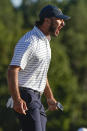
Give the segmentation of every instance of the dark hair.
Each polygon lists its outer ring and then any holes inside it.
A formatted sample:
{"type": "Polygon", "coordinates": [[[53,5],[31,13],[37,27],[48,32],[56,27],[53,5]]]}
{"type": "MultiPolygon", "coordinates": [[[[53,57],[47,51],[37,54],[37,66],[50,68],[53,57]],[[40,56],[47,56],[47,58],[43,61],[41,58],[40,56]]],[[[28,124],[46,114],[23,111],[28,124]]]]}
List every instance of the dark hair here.
{"type": "Polygon", "coordinates": [[[36,27],[37,26],[39,26],[43,24],[44,20],[45,19],[41,19],[35,22],[36,27]]]}

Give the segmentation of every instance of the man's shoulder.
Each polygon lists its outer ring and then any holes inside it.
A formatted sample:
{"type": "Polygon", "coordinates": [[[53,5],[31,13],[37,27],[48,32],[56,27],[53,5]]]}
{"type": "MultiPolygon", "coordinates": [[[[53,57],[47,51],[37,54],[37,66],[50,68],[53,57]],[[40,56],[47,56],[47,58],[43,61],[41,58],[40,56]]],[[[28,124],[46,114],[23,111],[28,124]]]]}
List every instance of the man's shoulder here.
{"type": "Polygon", "coordinates": [[[34,31],[33,32],[33,28],[32,30],[24,34],[19,41],[20,42],[28,43],[37,42],[39,38],[38,37],[34,31]]]}
{"type": "Polygon", "coordinates": [[[35,31],[34,33],[32,29],[31,31],[27,32],[26,34],[22,36],[16,45],[16,49],[20,49],[25,50],[23,49],[33,48],[33,49],[37,47],[39,39],[37,35],[36,36],[35,31]]]}

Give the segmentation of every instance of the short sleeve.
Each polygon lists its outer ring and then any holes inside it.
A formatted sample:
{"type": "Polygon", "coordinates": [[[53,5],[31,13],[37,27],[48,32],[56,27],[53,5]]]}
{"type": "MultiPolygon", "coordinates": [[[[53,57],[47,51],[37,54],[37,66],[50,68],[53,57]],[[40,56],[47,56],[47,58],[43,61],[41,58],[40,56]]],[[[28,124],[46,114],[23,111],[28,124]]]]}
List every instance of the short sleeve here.
{"type": "Polygon", "coordinates": [[[16,46],[14,50],[14,54],[11,62],[10,65],[16,65],[21,67],[21,69],[24,69],[26,66],[28,61],[32,58],[34,50],[34,44],[32,43],[26,42],[22,42],[20,41],[16,46]]]}

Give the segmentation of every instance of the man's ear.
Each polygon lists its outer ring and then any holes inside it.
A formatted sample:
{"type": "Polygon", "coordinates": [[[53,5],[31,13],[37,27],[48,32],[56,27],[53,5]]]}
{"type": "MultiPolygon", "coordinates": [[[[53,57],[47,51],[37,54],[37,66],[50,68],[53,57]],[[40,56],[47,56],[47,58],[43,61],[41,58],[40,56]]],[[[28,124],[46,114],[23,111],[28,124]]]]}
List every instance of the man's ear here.
{"type": "Polygon", "coordinates": [[[44,20],[47,25],[49,26],[51,22],[52,21],[48,18],[45,18],[44,20]]]}

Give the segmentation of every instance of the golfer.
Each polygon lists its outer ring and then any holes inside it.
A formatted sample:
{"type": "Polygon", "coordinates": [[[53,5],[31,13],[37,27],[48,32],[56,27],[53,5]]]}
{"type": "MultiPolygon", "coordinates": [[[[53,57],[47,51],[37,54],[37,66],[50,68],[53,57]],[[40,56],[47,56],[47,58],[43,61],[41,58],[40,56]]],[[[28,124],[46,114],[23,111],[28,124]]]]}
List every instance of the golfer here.
{"type": "Polygon", "coordinates": [[[11,94],[13,101],[13,108],[16,113],[21,125],[22,131],[45,131],[46,129],[46,125],[47,119],[44,108],[41,102],[41,97],[43,93],[44,93],[47,99],[48,106],[49,110],[55,110],[57,109],[56,104],[57,101],[55,99],[52,92],[48,81],[47,74],[50,63],[51,57],[51,51],[49,41],[50,43],[51,37],[51,36],[55,36],[55,37],[59,35],[59,32],[64,25],[64,20],[66,20],[70,19],[70,17],[63,14],[61,10],[56,7],[51,5],[46,5],[41,11],[39,15],[39,19],[35,24],[34,28],[30,31],[25,34],[18,42],[14,50],[14,54],[11,62],[8,69],[8,83],[11,94]]]}

